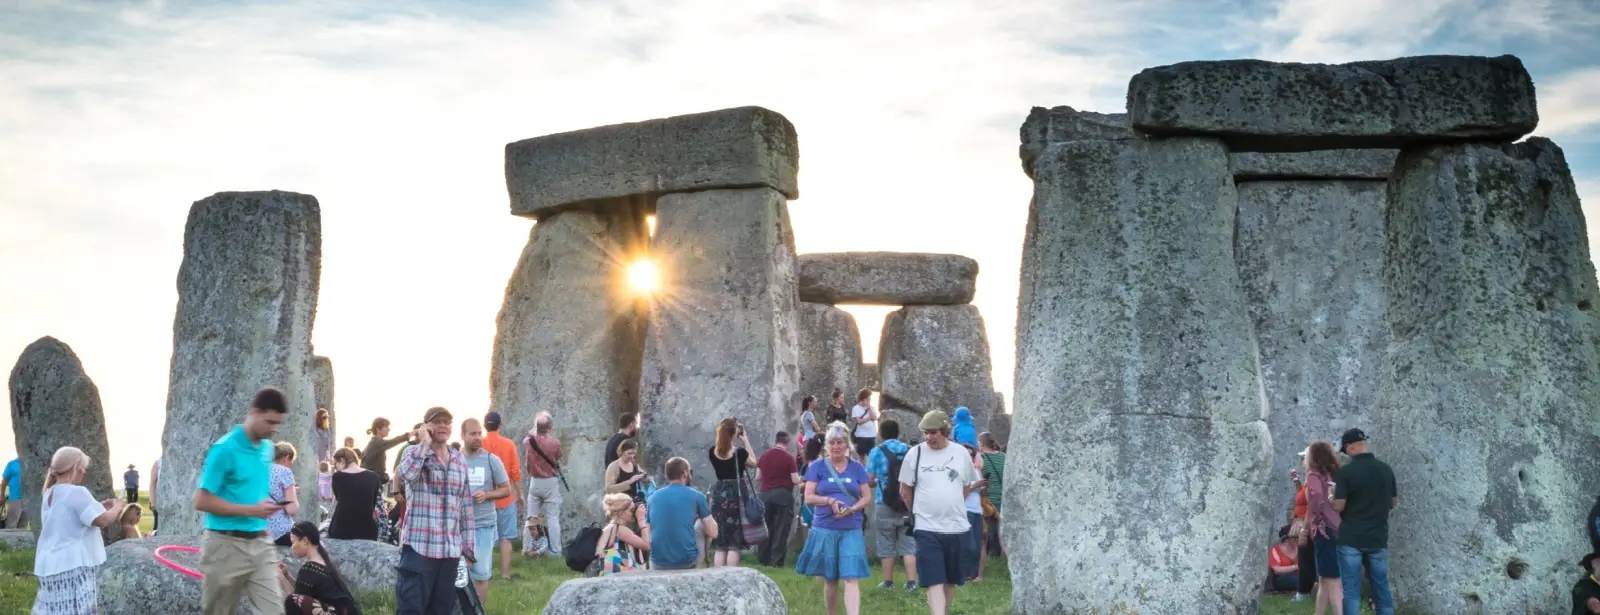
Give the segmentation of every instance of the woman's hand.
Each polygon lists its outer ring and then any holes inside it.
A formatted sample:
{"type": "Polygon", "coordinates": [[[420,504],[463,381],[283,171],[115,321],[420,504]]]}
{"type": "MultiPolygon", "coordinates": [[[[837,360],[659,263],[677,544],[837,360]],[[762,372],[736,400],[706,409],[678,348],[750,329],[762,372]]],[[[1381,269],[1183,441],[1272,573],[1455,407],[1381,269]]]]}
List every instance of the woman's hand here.
{"type": "Polygon", "coordinates": [[[638,474],[629,478],[625,483],[630,485],[635,484],[639,482],[645,478],[645,474],[638,474]]]}
{"type": "Polygon", "coordinates": [[[647,520],[648,515],[645,505],[640,505],[635,507],[635,515],[636,523],[642,528],[648,525],[647,520]]]}

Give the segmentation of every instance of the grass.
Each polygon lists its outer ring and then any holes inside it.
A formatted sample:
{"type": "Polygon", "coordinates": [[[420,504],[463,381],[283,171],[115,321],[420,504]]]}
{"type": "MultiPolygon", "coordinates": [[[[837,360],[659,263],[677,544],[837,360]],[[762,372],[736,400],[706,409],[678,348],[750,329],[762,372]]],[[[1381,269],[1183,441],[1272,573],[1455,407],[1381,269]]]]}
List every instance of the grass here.
{"type": "MultiPolygon", "coordinates": [[[[513,561],[513,571],[518,579],[509,583],[497,580],[490,582],[487,612],[491,614],[539,613],[560,582],[580,576],[566,568],[563,562],[549,558],[530,560],[517,555],[513,561]]],[[[1003,615],[1009,613],[1011,584],[1005,558],[990,558],[983,582],[959,589],[952,613],[967,615],[1003,615]]],[[[30,575],[34,555],[32,550],[10,550],[0,547],[0,613],[26,613],[31,609],[38,582],[30,575]]],[[[791,569],[752,566],[776,582],[785,596],[791,615],[821,615],[825,613],[822,586],[818,580],[797,576],[791,569]]],[[[874,563],[874,577],[862,583],[862,612],[877,615],[919,614],[928,612],[923,592],[908,592],[903,589],[881,590],[875,587],[881,579],[874,563]]],[[[1311,600],[1295,602],[1283,595],[1266,595],[1260,602],[1260,615],[1312,615],[1314,609],[1311,600]]],[[[376,592],[360,596],[363,612],[369,615],[393,615],[395,608],[392,592],[376,592]]],[[[903,573],[897,568],[897,575],[903,583],[903,573]]]]}

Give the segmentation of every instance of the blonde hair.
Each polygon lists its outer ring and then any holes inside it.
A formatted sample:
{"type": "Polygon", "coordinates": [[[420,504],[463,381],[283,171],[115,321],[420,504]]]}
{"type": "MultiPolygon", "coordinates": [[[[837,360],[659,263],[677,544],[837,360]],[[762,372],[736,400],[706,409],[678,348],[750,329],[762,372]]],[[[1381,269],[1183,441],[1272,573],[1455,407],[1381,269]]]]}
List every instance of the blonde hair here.
{"type": "Polygon", "coordinates": [[[82,450],[70,446],[60,448],[53,453],[49,469],[46,476],[43,489],[47,491],[58,483],[66,476],[77,470],[86,470],[90,460],[82,450]]]}
{"type": "Polygon", "coordinates": [[[632,504],[632,498],[628,494],[616,493],[608,494],[603,498],[603,506],[605,510],[605,514],[608,519],[613,517],[622,512],[626,511],[632,504]]]}
{"type": "Polygon", "coordinates": [[[142,516],[143,509],[141,505],[135,503],[131,504],[127,504],[119,515],[118,524],[123,525],[134,523],[130,520],[130,516],[137,517],[142,516]]]}
{"type": "Polygon", "coordinates": [[[291,443],[285,442],[279,442],[275,444],[275,452],[274,461],[280,460],[286,458],[292,462],[297,457],[297,452],[295,448],[291,443]]]}

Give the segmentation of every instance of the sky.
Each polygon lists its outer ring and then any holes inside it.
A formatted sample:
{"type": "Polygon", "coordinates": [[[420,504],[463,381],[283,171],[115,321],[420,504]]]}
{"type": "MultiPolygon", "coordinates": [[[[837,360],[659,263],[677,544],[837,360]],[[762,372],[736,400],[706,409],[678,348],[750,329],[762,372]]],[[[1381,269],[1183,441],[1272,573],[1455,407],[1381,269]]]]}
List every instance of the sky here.
{"type": "MultiPolygon", "coordinates": [[[[334,361],[342,436],[380,414],[401,419],[438,404],[470,414],[486,409],[495,316],[532,222],[510,215],[503,174],[503,144],[555,132],[746,105],[760,105],[787,115],[799,131],[801,198],[789,204],[799,252],[874,250],[960,253],[980,261],[977,299],[992,348],[996,386],[1010,398],[1019,261],[1031,185],[1017,161],[1018,128],[1032,105],[1121,113],[1128,79],[1141,68],[1191,60],[1242,58],[1329,63],[1426,54],[1518,55],[1535,77],[1543,134],[1564,147],[1592,220],[1600,200],[1600,30],[1600,4],[1586,0],[1239,0],[1208,2],[1173,0],[1014,2],[603,0],[584,2],[479,2],[291,0],[222,3],[180,2],[0,0],[0,356],[15,356],[41,335],[72,345],[101,391],[115,469],[154,460],[162,433],[185,217],[191,203],[220,191],[281,189],[312,194],[322,203],[323,259],[314,348],[334,361]]],[[[887,308],[855,308],[870,362],[887,308]]],[[[12,456],[13,438],[0,436],[0,457],[12,456]]],[[[9,414],[0,413],[0,434],[10,433],[9,414]]]]}

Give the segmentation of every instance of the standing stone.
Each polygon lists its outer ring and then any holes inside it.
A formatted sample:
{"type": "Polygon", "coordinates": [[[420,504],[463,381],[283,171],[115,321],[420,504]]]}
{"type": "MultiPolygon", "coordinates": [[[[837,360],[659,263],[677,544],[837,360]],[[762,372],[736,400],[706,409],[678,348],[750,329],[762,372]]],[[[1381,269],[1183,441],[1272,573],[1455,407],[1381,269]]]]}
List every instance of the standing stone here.
{"type": "Polygon", "coordinates": [[[1302,465],[1298,453],[1316,439],[1335,443],[1346,428],[1367,426],[1378,385],[1379,368],[1387,341],[1382,280],[1385,183],[1377,181],[1269,181],[1238,183],[1239,215],[1235,254],[1259,344],[1261,375],[1269,407],[1269,422],[1274,450],[1269,503],[1275,520],[1287,521],[1295,490],[1287,472],[1302,465]]]}
{"type": "Polygon", "coordinates": [[[1390,578],[1418,613],[1545,613],[1566,602],[1579,558],[1590,550],[1583,522],[1600,486],[1600,424],[1600,354],[1597,350],[1596,280],[1585,232],[1585,220],[1563,152],[1548,139],[1534,138],[1519,144],[1473,144],[1420,148],[1403,152],[1389,186],[1384,285],[1388,298],[1387,320],[1394,336],[1384,360],[1372,434],[1376,455],[1395,468],[1399,501],[1390,522],[1390,578]]]}
{"type": "MultiPolygon", "coordinates": [[[[775,189],[755,188],[664,195],[657,204],[653,254],[664,279],[652,305],[640,391],[644,426],[644,454],[658,466],[671,456],[682,456],[703,469],[718,421],[735,416],[746,425],[752,444],[763,447],[790,417],[788,402],[800,383],[795,252],[786,201],[775,189]]],[[[708,470],[694,472],[698,485],[707,487],[715,475],[708,470]]]]}
{"type": "MultiPolygon", "coordinates": [[[[863,363],[862,370],[862,374],[864,381],[863,387],[869,387],[875,390],[881,389],[881,382],[879,366],[875,361],[870,363],[863,363]]],[[[847,402],[852,394],[849,390],[844,390],[847,402]]]]}
{"type": "MultiPolygon", "coordinates": [[[[82,363],[70,347],[55,338],[46,336],[25,347],[9,376],[10,408],[16,450],[20,461],[23,502],[13,502],[11,506],[23,506],[34,537],[38,536],[41,526],[40,514],[43,484],[55,451],[66,446],[81,448],[89,458],[89,466],[83,484],[99,500],[123,496],[113,483],[104,415],[97,387],[85,372],[82,363]]],[[[120,539],[120,532],[109,528],[102,533],[109,542],[120,539]]]]}
{"type": "Polygon", "coordinates": [[[1433,55],[1333,65],[1271,62],[1259,60],[1196,61],[1145,69],[1131,79],[1127,95],[1128,118],[1135,132],[1155,136],[1209,135],[1225,139],[1232,151],[1275,151],[1286,152],[1347,148],[1386,148],[1464,140],[1514,140],[1532,132],[1538,121],[1533,80],[1519,59],[1509,55],[1494,57],[1433,55]]]}
{"type": "Polygon", "coordinates": [[[337,417],[334,402],[335,386],[333,368],[330,358],[323,356],[313,356],[312,375],[315,403],[315,407],[326,409],[329,414],[329,432],[332,439],[331,445],[334,451],[341,447],[342,440],[337,429],[337,417]]]}
{"type": "MultiPolygon", "coordinates": [[[[812,303],[799,303],[800,394],[816,396],[818,410],[825,408],[832,390],[846,391],[846,398],[853,398],[854,392],[867,385],[863,372],[861,338],[856,322],[850,313],[831,305],[812,303]]],[[[785,423],[798,426],[796,418],[785,423]]],[[[797,414],[798,404],[791,406],[797,414]]]]}
{"type": "Polygon", "coordinates": [[[1013,438],[1008,464],[1004,506],[1013,582],[1012,612],[1021,615],[1071,612],[1225,614],[1254,613],[1266,565],[1269,529],[1265,483],[1271,455],[1247,305],[1232,254],[1236,197],[1224,145],[1212,139],[1080,141],[1051,145],[1037,160],[1033,232],[1023,250],[1038,265],[1018,304],[1031,326],[1020,330],[1013,438]]]}
{"type": "Polygon", "coordinates": [[[1021,142],[1019,153],[1025,174],[1033,179],[1035,162],[1040,153],[1050,144],[1064,141],[1133,139],[1135,135],[1129,127],[1126,113],[1110,114],[1078,110],[1066,105],[1050,108],[1032,107],[1020,130],[1021,142]]]}
{"type": "Polygon", "coordinates": [[[1243,152],[1230,155],[1230,161],[1236,181],[1254,180],[1351,179],[1385,180],[1392,170],[1399,151],[1391,149],[1341,149],[1286,153],[1243,152]]]}
{"type": "Polygon", "coordinates": [[[1012,427],[1012,415],[999,413],[998,412],[990,417],[986,431],[992,434],[998,444],[1004,449],[1008,446],[1012,427]]]}
{"type": "MultiPolygon", "coordinates": [[[[178,303],[174,327],[174,349],[163,445],[159,502],[191,502],[207,449],[245,418],[255,393],[265,385],[282,388],[289,402],[288,418],[274,440],[291,442],[301,453],[294,465],[301,502],[317,502],[316,464],[310,451],[316,402],[312,379],[311,333],[317,302],[320,271],[320,206],[314,197],[286,191],[219,193],[192,205],[185,231],[184,256],[178,275],[178,303]]],[[[201,533],[202,515],[186,505],[162,508],[162,533],[169,536],[201,533]]],[[[317,506],[302,506],[301,519],[315,519],[317,506]]]]}
{"type": "Polygon", "coordinates": [[[975,425],[982,426],[993,411],[994,390],[989,346],[983,320],[976,306],[908,306],[890,313],[884,323],[879,349],[879,364],[882,370],[881,408],[903,409],[919,415],[935,409],[952,415],[957,407],[966,406],[971,411],[975,425]]]}
{"type": "MultiPolygon", "coordinates": [[[[571,210],[549,216],[535,224],[507,287],[498,320],[491,372],[491,409],[503,414],[503,435],[520,443],[534,426],[537,413],[548,410],[555,422],[555,435],[563,444],[563,466],[571,489],[562,506],[562,526],[569,535],[603,515],[597,498],[603,487],[605,441],[616,431],[618,416],[635,409],[644,342],[646,298],[632,294],[626,283],[626,267],[644,254],[648,239],[643,212],[617,203],[611,208],[593,211],[571,210]]],[[[658,472],[665,459],[648,459],[645,466],[658,472]]]]}

